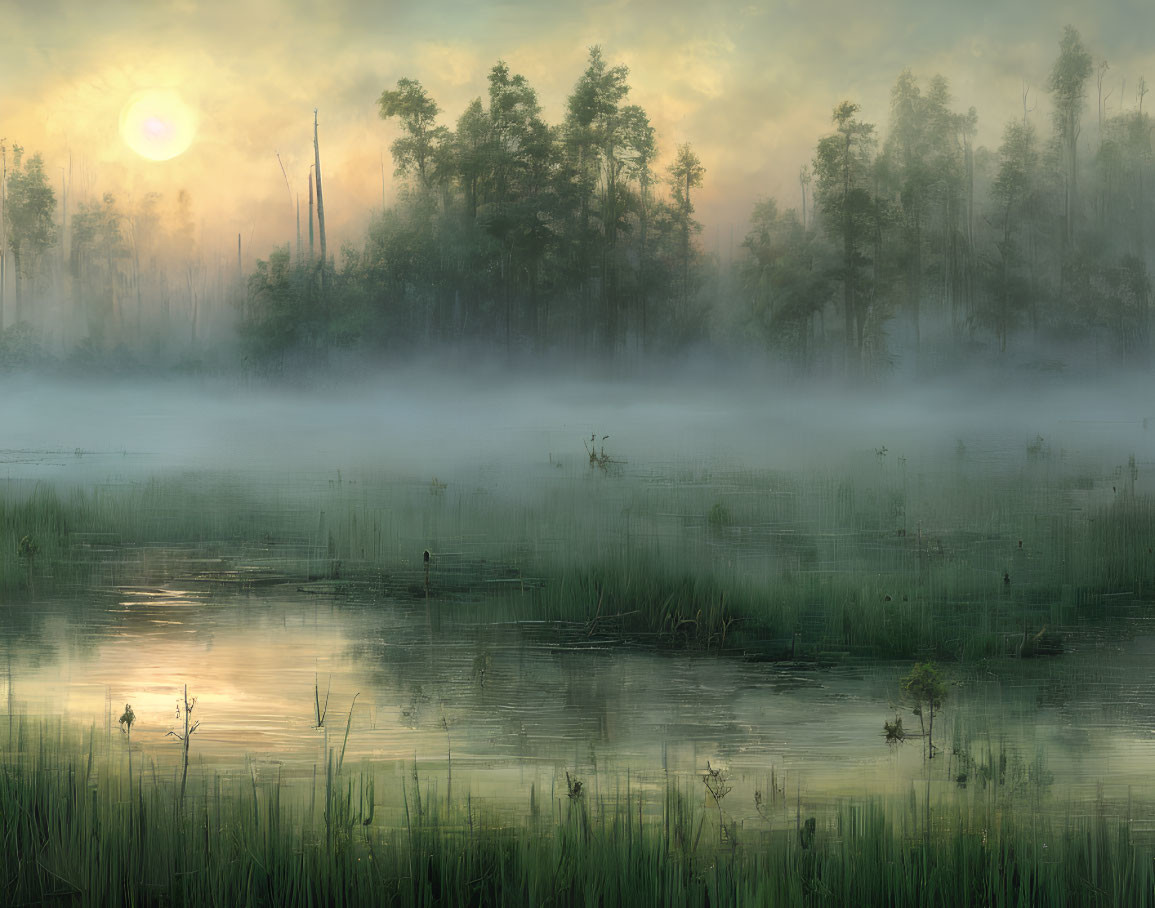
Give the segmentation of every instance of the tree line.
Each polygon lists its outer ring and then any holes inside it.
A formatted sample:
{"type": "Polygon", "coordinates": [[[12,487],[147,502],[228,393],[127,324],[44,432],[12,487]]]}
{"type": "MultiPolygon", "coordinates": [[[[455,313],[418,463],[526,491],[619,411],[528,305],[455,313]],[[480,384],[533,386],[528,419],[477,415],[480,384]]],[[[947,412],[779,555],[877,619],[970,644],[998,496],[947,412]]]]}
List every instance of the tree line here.
{"type": "Polygon", "coordinates": [[[700,293],[693,200],[706,172],[693,148],[683,144],[664,174],[656,171],[656,133],[642,107],[629,103],[628,68],[609,64],[596,46],[566,103],[563,123],[547,124],[533,86],[501,60],[488,71],[488,95],[472,100],[451,129],[437,123],[440,107],[418,80],[404,78],[377,99],[380,118],[397,122],[402,132],[390,149],[403,189],[400,201],[373,221],[362,244],[344,247],[339,265],[284,247],[260,262],[251,278],[242,335],[258,358],[352,343],[405,351],[464,340],[481,341],[509,353],[564,350],[606,356],[658,346],[678,346],[702,334],[708,308],[700,293]]]}
{"type": "Polygon", "coordinates": [[[771,350],[800,368],[858,377],[889,369],[901,353],[916,361],[965,351],[1005,354],[1009,348],[1083,344],[1128,364],[1146,363],[1150,355],[1151,126],[1142,78],[1127,103],[1108,81],[1109,64],[1094,59],[1074,28],[1067,27],[1044,87],[1052,108],[1049,129],[1034,122],[1040,92],[1024,82],[1022,115],[1005,124],[998,149],[977,148],[978,112],[956,107],[947,79],[936,75],[923,84],[907,69],[894,82],[886,136],[849,99],[834,106],[830,128],[798,175],[800,206],[757,201],[739,259],[726,262],[699,249],[693,200],[706,172],[691,146],[683,144],[665,174],[656,173],[657,141],[644,109],[628,102],[628,72],[593,49],[557,126],[544,123],[534,89],[500,61],[490,72],[488,99],[474,99],[451,130],[436,121],[440,110],[418,81],[403,78],[379,97],[380,116],[398,121],[404,131],[391,150],[406,195],[373,223],[363,244],[346,250],[327,302],[318,297],[309,264],[283,250],[261,263],[250,284],[252,308],[243,330],[256,352],[356,342],[412,348],[471,336],[508,350],[564,350],[610,357],[637,351],[676,350],[698,343],[771,350]],[[1091,86],[1098,106],[1093,129],[1084,130],[1091,86]]]}
{"type": "Polygon", "coordinates": [[[388,359],[468,341],[513,357],[566,353],[605,360],[675,352],[697,345],[769,353],[804,371],[860,377],[887,370],[901,357],[927,368],[936,357],[996,356],[1053,344],[1080,345],[1130,365],[1150,359],[1152,127],[1142,78],[1129,91],[1068,26],[1044,85],[1023,85],[1021,114],[1005,124],[997,149],[976,146],[978,112],[958,107],[945,77],[921,81],[908,69],[894,83],[885,135],[852,99],[834,105],[830,127],[798,174],[797,205],[771,199],[756,202],[738,256],[708,255],[701,247],[694,203],[707,172],[691,144],[678,145],[669,167],[659,167],[659,140],[644,108],[630,102],[629,72],[594,47],[566,102],[561,123],[547,123],[534,87],[500,60],[488,73],[486,94],[471,101],[450,129],[439,120],[443,111],[418,80],[404,77],[377,98],[377,113],[401,129],[390,150],[401,187],[397,203],[375,215],[363,237],[334,253],[314,248],[313,183],[321,216],[320,146],[310,184],[308,243],[274,249],[238,287],[221,272],[212,280],[197,257],[186,195],[161,225],[156,197],[126,211],[109,195],[55,221],[56,200],[40,157],[5,147],[0,200],[0,294],[13,287],[8,324],[28,318],[28,293],[55,267],[74,306],[86,315],[80,343],[145,343],[145,324],[180,328],[191,347],[209,337],[198,322],[198,299],[232,297],[243,362],[274,370],[290,362],[323,361],[337,348],[388,359]],[[50,256],[67,225],[69,254],[50,256]],[[1049,100],[1050,124],[1036,111],[1042,94],[1049,100]]]}
{"type": "Polygon", "coordinates": [[[53,362],[53,347],[79,367],[127,365],[142,361],[171,362],[225,336],[225,312],[234,307],[238,270],[212,272],[199,246],[191,195],[182,189],[172,200],[149,192],[128,205],[109,192],[69,206],[69,177],[62,173],[58,194],[40,155],[0,140],[0,371],[53,362]]]}
{"type": "Polygon", "coordinates": [[[1006,123],[997,151],[974,147],[977,111],[955,109],[947,80],[936,75],[923,87],[909,70],[900,74],[892,90],[889,130],[884,140],[852,101],[834,107],[831,133],[819,140],[812,164],[800,172],[801,208],[782,209],[774,200],[757,204],[740,269],[740,285],[749,331],[800,364],[822,362],[853,375],[887,367],[893,361],[893,337],[905,337],[905,349],[917,359],[927,346],[939,351],[963,341],[1005,354],[1011,344],[1087,345],[1126,365],[1147,363],[1151,353],[1150,312],[1152,122],[1143,108],[1147,85],[1139,78],[1132,103],[1122,103],[1125,81],[1119,84],[1114,115],[1110,111],[1109,63],[1094,59],[1074,28],[1066,27],[1045,86],[1051,105],[1050,129],[1035,125],[1031,86],[1024,82],[1021,115],[1006,123]],[[1097,119],[1086,131],[1089,90],[1096,89],[1097,119]],[[807,216],[808,191],[813,199],[813,218],[807,216]]]}

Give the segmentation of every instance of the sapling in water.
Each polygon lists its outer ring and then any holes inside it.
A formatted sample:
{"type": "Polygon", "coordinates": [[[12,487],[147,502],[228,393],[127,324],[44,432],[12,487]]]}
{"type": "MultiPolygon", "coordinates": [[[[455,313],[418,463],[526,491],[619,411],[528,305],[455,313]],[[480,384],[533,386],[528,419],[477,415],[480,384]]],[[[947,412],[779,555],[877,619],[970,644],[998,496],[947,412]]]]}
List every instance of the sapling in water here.
{"type": "Polygon", "coordinates": [[[933,728],[935,715],[940,709],[946,694],[946,686],[938,669],[933,662],[915,664],[910,673],[900,682],[903,691],[909,695],[913,701],[913,711],[919,718],[923,733],[928,743],[928,758],[933,758],[935,750],[933,743],[933,728]]]}
{"type": "Polygon", "coordinates": [[[184,687],[183,702],[177,700],[176,715],[177,720],[181,718],[183,706],[184,730],[183,734],[173,731],[169,731],[167,736],[176,737],[183,745],[183,763],[179,801],[183,804],[186,785],[189,756],[189,747],[191,734],[197,730],[200,724],[199,720],[190,724],[191,713],[198,702],[194,697],[191,702],[187,696],[187,683],[184,687]]]}
{"type": "Polygon", "coordinates": [[[732,789],[727,772],[722,767],[714,768],[707,760],[707,769],[702,778],[707,791],[713,799],[719,813],[719,841],[724,841],[725,836],[724,827],[724,820],[721,802],[732,789]]]}

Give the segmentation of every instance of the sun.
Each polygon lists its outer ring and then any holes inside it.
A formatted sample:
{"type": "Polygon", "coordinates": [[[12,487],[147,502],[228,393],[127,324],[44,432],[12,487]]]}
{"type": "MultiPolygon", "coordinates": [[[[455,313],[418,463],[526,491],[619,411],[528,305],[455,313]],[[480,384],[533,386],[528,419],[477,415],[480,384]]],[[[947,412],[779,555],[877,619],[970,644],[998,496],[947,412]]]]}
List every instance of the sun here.
{"type": "Polygon", "coordinates": [[[173,90],[152,90],[134,94],[121,110],[119,127],[122,139],[130,148],[145,158],[156,161],[168,160],[181,154],[189,148],[196,134],[198,119],[196,112],[173,90]]]}

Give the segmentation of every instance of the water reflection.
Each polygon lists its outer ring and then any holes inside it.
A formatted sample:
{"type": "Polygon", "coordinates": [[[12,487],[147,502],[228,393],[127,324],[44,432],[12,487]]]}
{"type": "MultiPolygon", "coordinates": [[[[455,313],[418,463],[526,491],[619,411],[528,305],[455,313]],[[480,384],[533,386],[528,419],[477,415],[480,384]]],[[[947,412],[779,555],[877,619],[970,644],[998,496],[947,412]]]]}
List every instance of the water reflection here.
{"type": "Polygon", "coordinates": [[[305,593],[291,585],[238,589],[187,585],[116,588],[36,603],[39,646],[29,646],[27,637],[5,634],[3,699],[15,712],[92,724],[112,741],[116,716],[131,702],[137,718],[131,745],[165,764],[176,760],[177,697],[186,682],[202,723],[192,747],[196,762],[228,770],[254,765],[275,768],[287,778],[309,779],[330,748],[344,748],[346,765],[419,765],[436,780],[452,775],[453,789],[497,802],[528,803],[528,792],[554,792],[567,770],[586,780],[599,797],[624,783],[656,789],[672,776],[693,785],[709,762],[724,766],[736,786],[726,805],[730,815],[755,821],[771,806],[785,817],[795,799],[811,805],[843,796],[901,794],[929,772],[939,788],[982,792],[989,783],[1014,796],[1069,800],[1152,795],[1149,770],[1155,752],[1155,682],[1145,669],[1155,648],[1155,637],[1084,642],[1081,650],[1055,660],[999,661],[956,671],[937,737],[944,754],[927,766],[917,741],[890,749],[882,743],[882,721],[892,714],[904,665],[855,664],[808,672],[703,655],[597,644],[566,628],[488,622],[481,607],[366,601],[305,593]],[[317,728],[316,710],[325,703],[324,727],[317,728]]]}

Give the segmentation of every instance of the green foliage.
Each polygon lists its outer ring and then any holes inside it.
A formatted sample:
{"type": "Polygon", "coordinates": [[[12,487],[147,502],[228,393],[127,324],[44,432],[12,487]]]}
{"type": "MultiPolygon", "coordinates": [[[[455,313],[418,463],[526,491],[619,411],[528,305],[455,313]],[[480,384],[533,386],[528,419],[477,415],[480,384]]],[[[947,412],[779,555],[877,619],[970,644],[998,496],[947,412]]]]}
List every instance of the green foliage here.
{"type": "Polygon", "coordinates": [[[1040,150],[1024,93],[1024,116],[1008,123],[998,153],[972,146],[977,127],[977,111],[955,111],[947,80],[936,75],[923,86],[909,69],[900,74],[891,93],[891,126],[878,154],[873,127],[859,118],[859,106],[846,100],[833,109],[833,133],[818,141],[811,169],[800,174],[804,206],[813,176],[816,235],[769,226],[790,217],[764,202],[755,205],[748,257],[740,266],[742,289],[753,304],[745,315],[767,346],[785,346],[797,364],[807,367],[841,339],[845,344],[849,374],[889,361],[886,325],[901,315],[897,330],[919,354],[923,321],[950,326],[950,345],[966,330],[991,338],[1000,354],[1009,351],[1017,334],[1106,347],[1129,364],[1147,362],[1151,356],[1149,260],[1155,229],[1147,202],[1152,190],[1150,124],[1141,107],[1146,85],[1138,86],[1139,107],[1101,122],[1094,202],[1082,201],[1077,188],[1087,175],[1077,164],[1076,151],[1092,58],[1076,31],[1066,28],[1047,86],[1054,100],[1055,143],[1040,150]],[[842,337],[827,327],[835,288],[841,290],[842,337]]]}
{"type": "Polygon", "coordinates": [[[56,242],[56,227],[54,221],[56,198],[45,171],[42,156],[37,152],[25,161],[23,148],[15,144],[13,166],[8,175],[6,188],[5,215],[7,243],[12,253],[15,275],[16,307],[16,322],[24,319],[22,280],[35,278],[44,252],[56,242]]]}
{"type": "Polygon", "coordinates": [[[18,554],[21,558],[29,561],[33,559],[39,551],[39,547],[33,538],[29,535],[25,535],[20,539],[17,550],[18,554]]]}
{"type": "Polygon", "coordinates": [[[0,373],[21,371],[37,367],[49,359],[41,344],[38,332],[27,322],[19,322],[0,332],[0,373]]]}
{"type": "Polygon", "coordinates": [[[720,530],[728,527],[733,524],[733,517],[729,509],[725,504],[718,502],[711,507],[707,517],[708,523],[713,529],[720,530]]]}
{"type": "Polygon", "coordinates": [[[694,211],[690,191],[701,186],[705,171],[698,156],[687,142],[678,146],[677,153],[674,161],[669,168],[669,177],[673,192],[674,207],[690,224],[690,218],[694,211]]]}
{"type": "Polygon", "coordinates": [[[22,262],[22,276],[31,276],[36,257],[55,242],[56,230],[53,220],[56,204],[55,194],[45,172],[42,156],[37,152],[25,161],[21,146],[14,146],[14,164],[8,175],[5,213],[7,228],[7,241],[18,264],[22,262]]]}
{"type": "Polygon", "coordinates": [[[865,337],[865,326],[871,299],[866,270],[870,262],[869,245],[875,224],[876,202],[872,191],[871,164],[875,142],[873,125],[857,120],[859,105],[845,101],[835,107],[832,117],[836,132],[819,141],[813,163],[815,179],[815,197],[828,235],[841,249],[841,263],[835,273],[843,289],[844,340],[850,365],[852,354],[861,354],[865,337]]]}
{"type": "Polygon", "coordinates": [[[751,228],[742,245],[748,252],[741,265],[740,281],[750,303],[748,328],[768,346],[803,365],[811,362],[816,352],[819,316],[830,301],[833,289],[828,251],[822,245],[816,231],[804,228],[794,208],[781,213],[774,199],[755,204],[751,228]]]}
{"type": "MultiPolygon", "coordinates": [[[[946,78],[901,70],[892,88],[885,134],[850,100],[840,102],[799,175],[802,205],[760,200],[737,255],[700,249],[695,203],[707,171],[689,142],[664,150],[646,111],[631,100],[630,71],[594,45],[552,124],[528,78],[500,59],[486,73],[486,88],[451,123],[418,78],[404,77],[376,97],[376,113],[397,127],[391,136],[395,174],[404,180],[397,202],[343,250],[342,264],[309,265],[278,249],[261,258],[242,301],[229,281],[213,281],[199,252],[188,193],[178,193],[172,219],[163,217],[155,193],[128,205],[109,195],[71,207],[69,281],[62,283],[85,322],[70,363],[75,370],[120,371],[172,343],[176,319],[187,319],[189,350],[164,351],[193,364],[204,360],[198,345],[222,327],[221,302],[239,308],[244,369],[282,370],[288,361],[323,363],[338,348],[357,347],[366,359],[468,344],[503,350],[508,359],[562,352],[610,358],[712,345],[725,356],[734,340],[769,349],[802,372],[834,369],[855,380],[889,371],[904,356],[919,375],[938,358],[958,366],[985,350],[1014,356],[1017,347],[1057,341],[1089,363],[1152,361],[1150,262],[1155,261],[1151,116],[1143,110],[1147,84],[1140,78],[1133,103],[1104,89],[1105,60],[1097,64],[1075,28],[1065,28],[1045,87],[1052,101],[1053,136],[1036,136],[1031,90],[1024,86],[1023,113],[1006,125],[999,148],[975,147],[978,113],[958,103],[946,78]],[[1088,80],[1097,68],[1100,92],[1098,129],[1082,128],[1088,80]],[[657,159],[673,159],[659,175],[657,159]]],[[[24,320],[23,286],[57,265],[45,252],[55,241],[55,198],[42,159],[14,145],[6,218],[17,322],[24,320]]],[[[0,340],[0,370],[44,363],[0,340]]]]}
{"type": "Polygon", "coordinates": [[[329,349],[346,345],[362,337],[366,326],[365,303],[350,279],[363,264],[355,252],[346,255],[345,269],[337,274],[322,263],[293,259],[287,245],[274,250],[267,260],[260,260],[249,278],[247,299],[243,308],[239,332],[247,354],[255,363],[277,368],[284,367],[287,356],[308,362],[323,361],[329,349]],[[321,275],[323,267],[325,272],[323,293],[321,275]]]}
{"type": "Polygon", "coordinates": [[[706,171],[690,144],[679,145],[664,180],[654,175],[658,141],[646,111],[630,101],[629,70],[593,46],[556,125],[545,122],[535,88],[501,59],[488,72],[486,94],[469,102],[450,131],[436,122],[441,109],[416,79],[404,78],[377,99],[380,116],[398,121],[404,133],[392,147],[398,174],[413,179],[396,206],[372,223],[364,240],[347,248],[344,266],[319,300],[301,288],[286,293],[282,276],[255,274],[260,292],[275,305],[253,307],[246,317],[247,355],[277,364],[285,349],[309,349],[318,358],[330,347],[359,342],[367,352],[421,351],[435,345],[480,341],[516,354],[563,349],[611,355],[631,349],[672,350],[741,336],[808,372],[842,361],[848,376],[869,377],[896,364],[896,340],[920,361],[925,329],[938,331],[936,353],[961,359],[989,344],[1000,353],[1012,352],[1020,335],[1105,346],[1131,364],[1150,360],[1150,220],[1151,128],[1142,107],[1107,119],[1099,133],[1094,204],[1079,202],[1073,138],[1077,137],[1091,58],[1074,29],[1066,29],[1048,86],[1055,100],[1057,143],[1042,148],[1027,115],[1008,123],[997,151],[974,147],[978,112],[957,105],[946,78],[901,71],[891,93],[889,131],[882,137],[851,100],[833,108],[831,134],[818,140],[810,166],[801,172],[802,212],[769,199],[758,203],[732,272],[697,249],[694,199],[706,171]]]}
{"type": "Polygon", "coordinates": [[[899,75],[891,96],[891,129],[875,168],[877,181],[888,200],[886,222],[899,241],[885,250],[885,258],[894,260],[889,275],[896,297],[901,289],[902,302],[915,329],[915,343],[919,342],[921,315],[927,296],[951,305],[966,289],[958,264],[959,215],[969,192],[970,141],[976,131],[977,115],[973,107],[965,114],[954,113],[948,83],[940,74],[933,77],[925,94],[909,69],[899,75]]]}
{"type": "Polygon", "coordinates": [[[916,663],[908,675],[904,677],[900,683],[901,688],[913,701],[917,712],[936,711],[940,708],[947,692],[946,685],[937,666],[932,662],[916,663]]]}
{"type": "MultiPolygon", "coordinates": [[[[913,703],[913,711],[919,718],[923,733],[927,739],[927,753],[930,758],[934,757],[937,751],[933,741],[934,721],[946,695],[946,685],[934,663],[916,663],[912,670],[900,683],[901,688],[913,703]]],[[[892,730],[887,729],[889,739],[892,730]]]]}
{"type": "Polygon", "coordinates": [[[415,171],[421,187],[428,189],[445,170],[435,166],[439,151],[449,143],[449,132],[445,127],[437,126],[435,121],[440,109],[417,80],[402,77],[398,82],[396,89],[384,91],[377,102],[381,119],[398,118],[406,134],[395,140],[391,147],[397,175],[403,176],[415,171]]]}
{"type": "Polygon", "coordinates": [[[670,202],[655,192],[656,135],[644,109],[628,103],[628,68],[609,64],[596,46],[566,103],[564,122],[553,127],[544,120],[537,94],[527,79],[500,60],[489,70],[486,96],[470,101],[451,132],[436,122],[441,109],[416,79],[404,78],[377,99],[380,117],[398,121],[404,133],[391,148],[398,175],[413,179],[397,205],[372,221],[363,241],[347,247],[340,271],[318,282],[309,265],[294,261],[287,250],[275,250],[252,274],[241,323],[246,355],[262,367],[280,368],[287,354],[321,358],[334,345],[357,342],[368,352],[420,351],[434,345],[481,341],[503,346],[512,356],[518,349],[624,349],[628,341],[674,347],[701,340],[708,306],[701,295],[691,192],[701,187],[704,169],[688,145],[680,149],[670,202]]]}
{"type": "Polygon", "coordinates": [[[1060,51],[1047,81],[1047,88],[1054,96],[1055,109],[1053,114],[1057,131],[1064,141],[1071,142],[1077,137],[1078,123],[1085,97],[1086,84],[1092,72],[1092,57],[1083,44],[1077,30],[1067,25],[1060,42],[1060,51]]]}
{"type": "Polygon", "coordinates": [[[132,254],[126,233],[128,217],[111,194],[106,193],[99,202],[83,202],[73,216],[70,249],[70,272],[73,277],[77,303],[84,314],[89,336],[97,345],[116,328],[114,320],[130,291],[131,276],[126,267],[132,254]]]}

